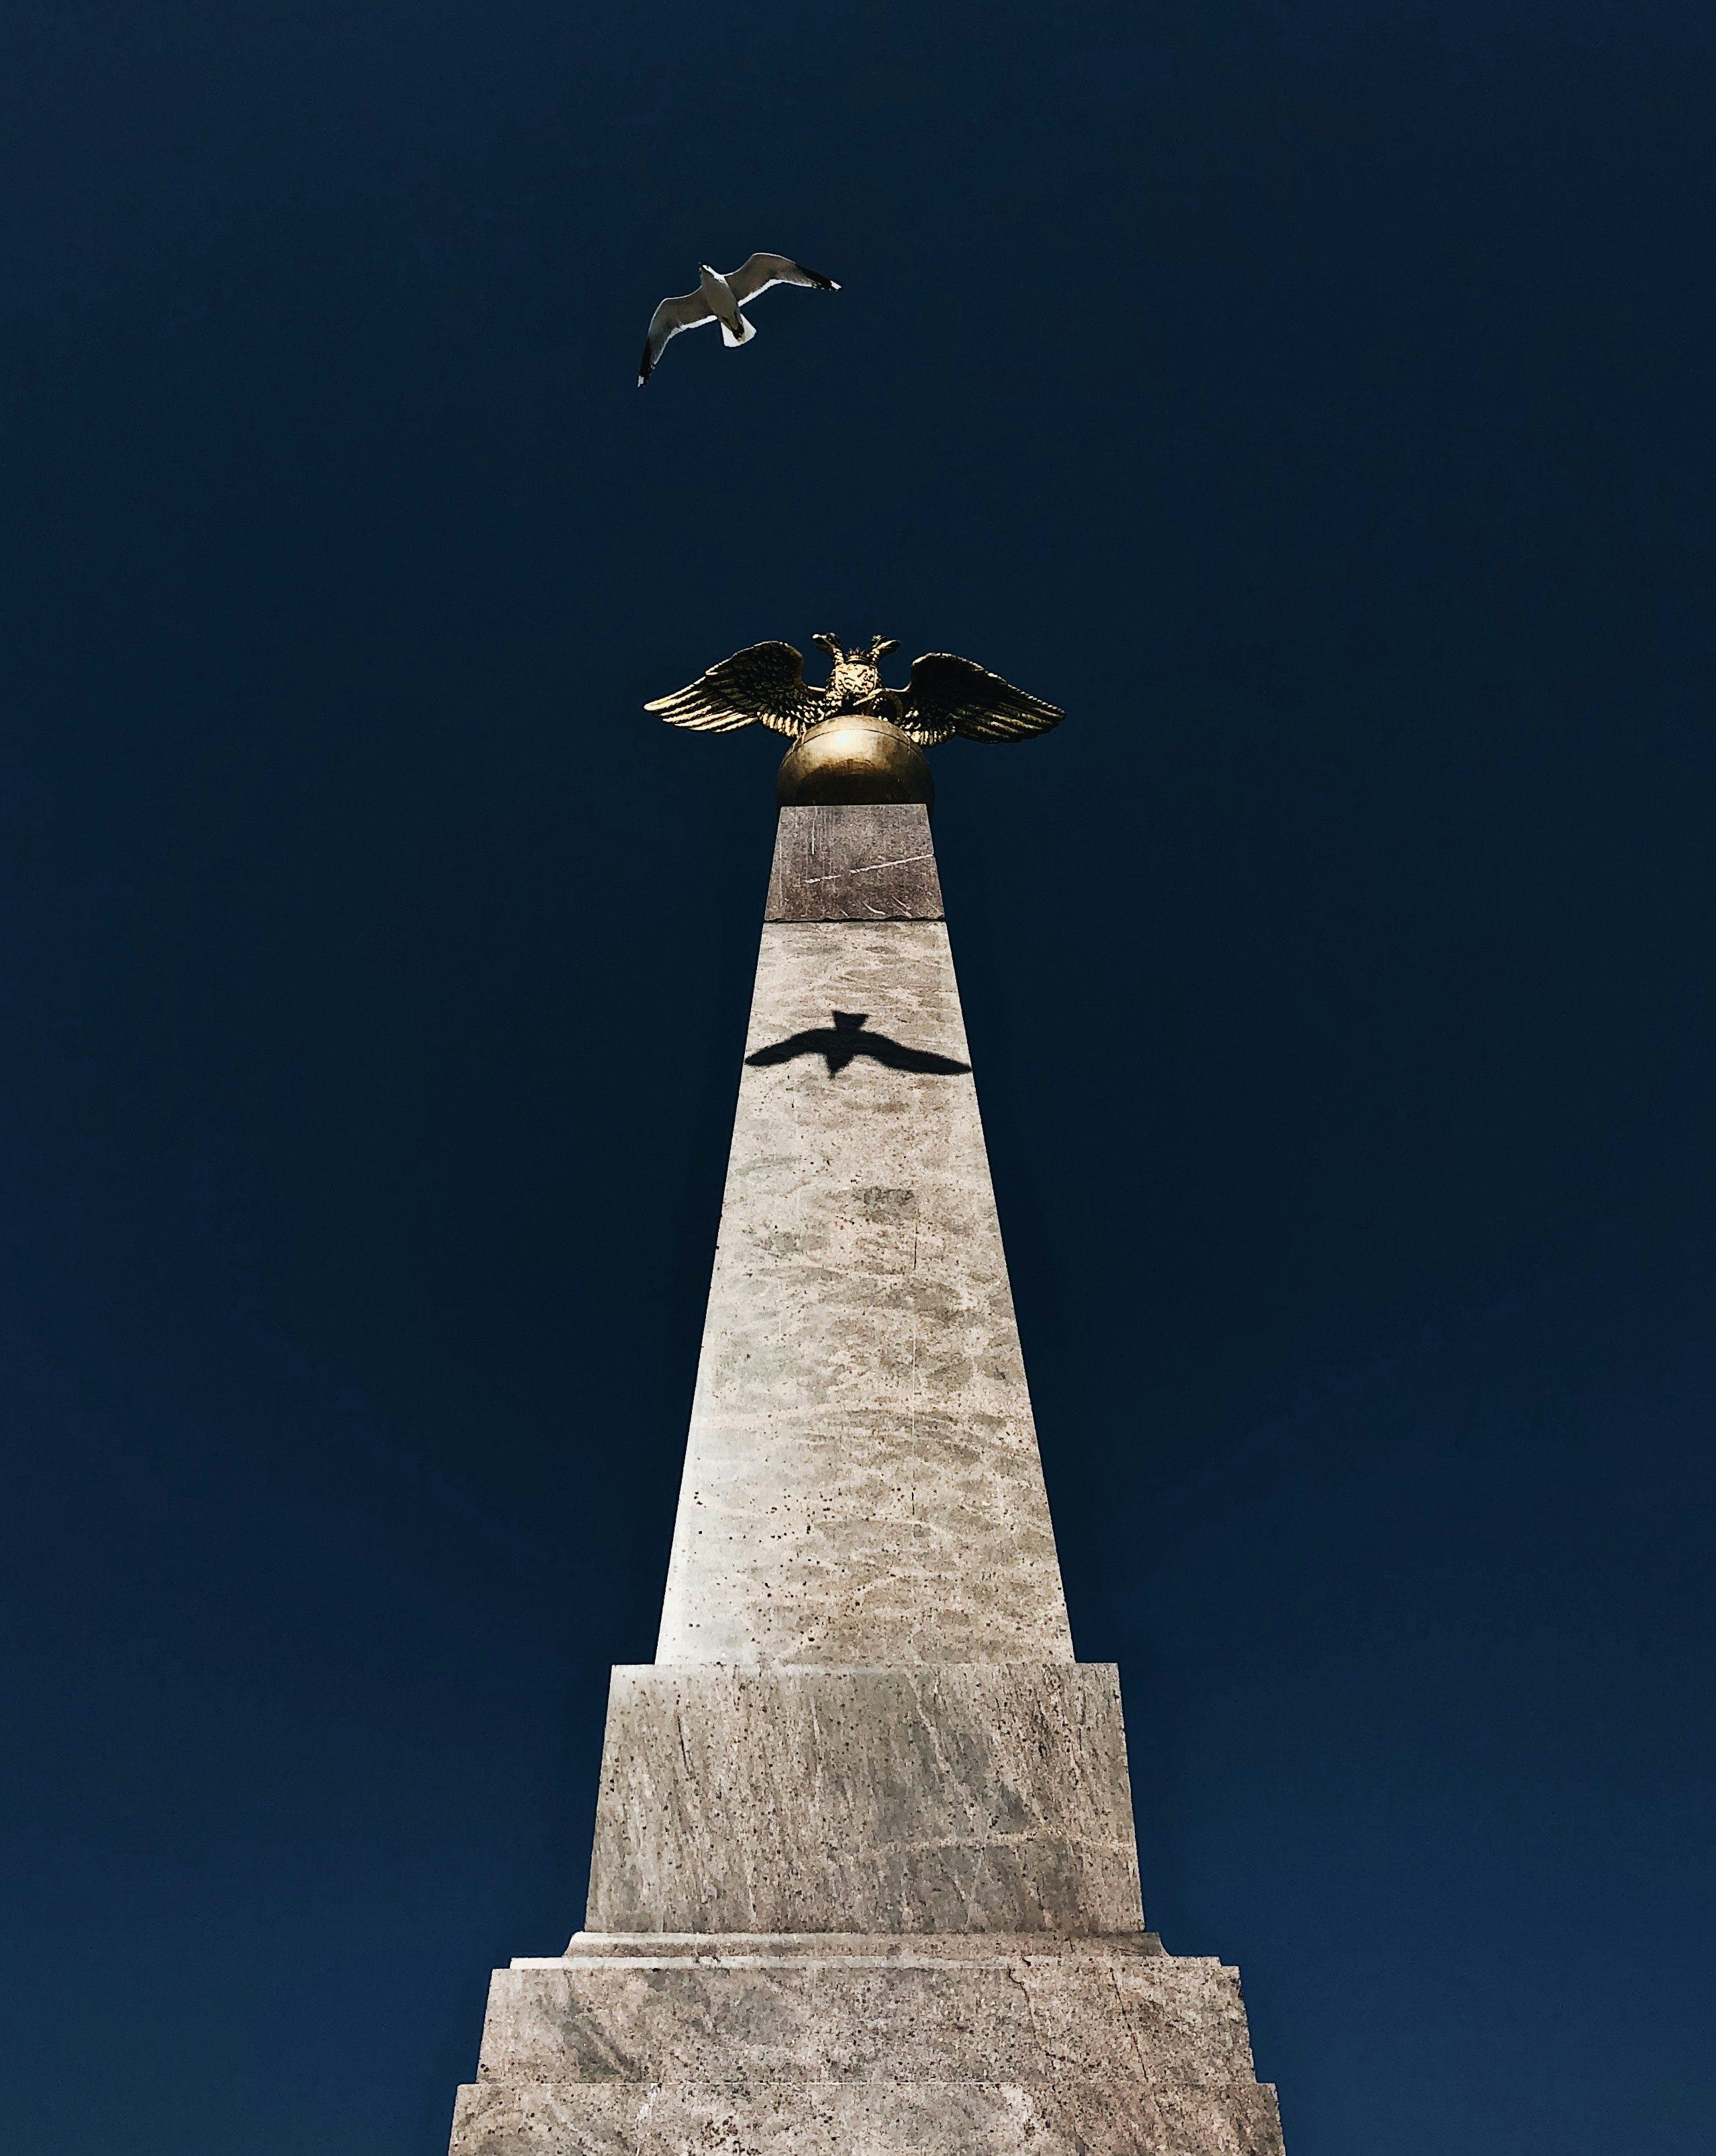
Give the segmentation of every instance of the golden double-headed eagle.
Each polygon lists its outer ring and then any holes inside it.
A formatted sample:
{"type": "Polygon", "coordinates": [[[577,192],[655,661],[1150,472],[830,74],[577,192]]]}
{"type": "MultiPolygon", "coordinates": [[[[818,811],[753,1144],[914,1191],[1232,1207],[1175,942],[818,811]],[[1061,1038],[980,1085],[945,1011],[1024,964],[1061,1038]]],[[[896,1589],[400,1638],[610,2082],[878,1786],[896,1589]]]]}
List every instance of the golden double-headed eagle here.
{"type": "Polygon", "coordinates": [[[1022,691],[974,662],[945,653],[930,653],[914,660],[907,687],[893,690],[883,685],[878,662],[898,644],[876,636],[868,649],[845,650],[832,635],[819,634],[813,639],[834,661],[830,680],[820,689],[805,683],[801,652],[785,642],[765,641],[740,651],[711,668],[688,686],[645,706],[670,724],[705,732],[733,731],[757,721],[794,737],[838,714],[857,711],[886,719],[915,742],[927,747],[958,734],[979,742],[1012,742],[1045,732],[1061,722],[1063,711],[1022,691]]]}

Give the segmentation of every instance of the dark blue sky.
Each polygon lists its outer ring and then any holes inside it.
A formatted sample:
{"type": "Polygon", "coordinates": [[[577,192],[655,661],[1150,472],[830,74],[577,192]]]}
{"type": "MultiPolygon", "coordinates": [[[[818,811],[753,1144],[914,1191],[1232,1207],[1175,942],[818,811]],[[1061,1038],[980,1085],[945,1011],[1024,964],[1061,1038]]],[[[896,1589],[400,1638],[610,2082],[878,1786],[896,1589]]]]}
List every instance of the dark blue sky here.
{"type": "Polygon", "coordinates": [[[7,1435],[3,1975],[8,2150],[39,2156],[438,2156],[495,1962],[558,1948],[579,1918],[608,1664],[651,1654],[771,835],[775,737],[675,735],[638,708],[742,643],[827,629],[969,653],[1071,713],[1028,749],[938,751],[938,844],[1081,1652],[1124,1666],[1149,1911],[1171,1949],[1237,1959],[1293,2156],[1703,2156],[1716,2139],[1711,1425],[1716,1418],[1710,201],[1716,198],[1716,32],[1708,5],[1459,0],[1394,5],[635,7],[18,0],[0,33],[0,732],[5,1052],[0,1074],[0,1402],[7,1435]],[[640,396],[635,357],[655,300],[758,247],[800,254],[846,290],[769,296],[743,355],[685,339],[640,396]]]}

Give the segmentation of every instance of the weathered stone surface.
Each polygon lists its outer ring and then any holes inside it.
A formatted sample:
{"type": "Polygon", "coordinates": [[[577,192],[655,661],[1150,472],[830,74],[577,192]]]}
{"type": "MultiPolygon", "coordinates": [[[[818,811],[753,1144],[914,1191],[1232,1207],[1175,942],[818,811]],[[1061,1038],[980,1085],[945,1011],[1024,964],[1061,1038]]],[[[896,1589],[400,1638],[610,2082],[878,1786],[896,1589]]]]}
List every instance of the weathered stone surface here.
{"type": "Polygon", "coordinates": [[[810,921],[942,920],[943,906],[926,809],[917,805],[857,804],[838,807],[790,807],[781,810],[766,912],[768,921],[810,921]]]}
{"type": "Polygon", "coordinates": [[[625,1666],[614,1671],[587,1919],[592,1932],[990,1932],[1138,1933],[1143,1927],[1117,1675],[1111,1666],[1052,1663],[848,1670],[625,1666]]]}
{"type": "Polygon", "coordinates": [[[451,2156],[690,2156],[692,2151],[732,2151],[732,2156],[1280,2156],[1282,2140],[1272,2088],[1255,2083],[1213,2097],[1147,2087],[1100,2089],[968,2082],[938,2084],[783,2084],[751,2092],[708,2087],[480,2083],[460,2091],[451,2156]]]}
{"type": "Polygon", "coordinates": [[[1110,1933],[1097,1940],[1052,1933],[960,1934],[932,1933],[599,1933],[583,1929],[574,1934],[563,1956],[516,1958],[513,1969],[560,1968],[570,1960],[643,1959],[667,1963],[705,1961],[721,1966],[809,1958],[819,1962],[853,1958],[927,1964],[953,1959],[984,1964],[1024,1955],[1036,1962],[1082,1953],[1161,1956],[1165,1951],[1155,1933],[1110,1933]]]}
{"type": "Polygon", "coordinates": [[[837,1037],[834,1014],[861,1015],[875,1048],[831,1070],[829,1040],[743,1072],[657,1657],[665,1662],[768,1661],[847,1666],[1071,1659],[1072,1650],[1020,1350],[946,932],[938,923],[773,925],[764,931],[747,1055],[778,1050],[806,1034],[837,1037]],[[912,1067],[934,1058],[959,1070],[912,1067]]]}
{"type": "Polygon", "coordinates": [[[749,2152],[855,2149],[886,2156],[1047,2148],[1097,2156],[1282,2156],[1273,2091],[1255,2082],[1236,1972],[1212,1961],[1092,1948],[1035,1953],[1022,1940],[989,1956],[902,1958],[891,1952],[822,1954],[814,1941],[796,1940],[790,1957],[603,1958],[530,1963],[496,1974],[478,2083],[461,2092],[453,2145],[456,2156],[520,2156],[624,2148],[665,2152],[716,2145],[749,2152]]]}
{"type": "Polygon", "coordinates": [[[477,2082],[460,2092],[451,2156],[1284,2156],[1273,2089],[1256,2082],[1236,1971],[1167,1953],[1143,1928],[1120,1697],[1112,1668],[1075,1663],[927,828],[919,808],[789,809],[782,817],[656,1662],[614,1671],[587,1921],[563,1957],[517,1963],[494,1977],[477,2082]]]}
{"type": "Polygon", "coordinates": [[[960,1958],[855,1951],[825,1955],[814,1940],[798,1938],[789,1956],[746,1956],[742,1941],[707,1942],[700,1957],[653,1956],[641,1938],[629,1958],[568,1954],[559,1960],[516,1964],[494,1978],[479,2073],[488,2077],[557,2082],[866,2078],[902,2082],[963,2078],[1035,2084],[1065,2073],[1136,2077],[1142,2041],[1159,2078],[1219,2091],[1254,2077],[1236,1972],[1210,1960],[1081,1948],[1046,1953],[1028,1937],[1010,1938],[994,1955],[960,1958]]]}

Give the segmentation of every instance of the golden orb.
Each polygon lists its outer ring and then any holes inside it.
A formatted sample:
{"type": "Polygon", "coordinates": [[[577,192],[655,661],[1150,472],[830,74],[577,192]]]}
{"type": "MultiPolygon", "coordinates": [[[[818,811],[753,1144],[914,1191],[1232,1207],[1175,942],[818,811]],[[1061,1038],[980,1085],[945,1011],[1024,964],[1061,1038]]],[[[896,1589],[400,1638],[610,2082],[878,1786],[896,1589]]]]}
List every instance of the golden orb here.
{"type": "Polygon", "coordinates": [[[778,806],[882,803],[933,804],[934,781],[924,752],[902,730],[884,718],[868,713],[848,711],[821,721],[807,730],[789,751],[779,768],[776,788],[778,806]]]}

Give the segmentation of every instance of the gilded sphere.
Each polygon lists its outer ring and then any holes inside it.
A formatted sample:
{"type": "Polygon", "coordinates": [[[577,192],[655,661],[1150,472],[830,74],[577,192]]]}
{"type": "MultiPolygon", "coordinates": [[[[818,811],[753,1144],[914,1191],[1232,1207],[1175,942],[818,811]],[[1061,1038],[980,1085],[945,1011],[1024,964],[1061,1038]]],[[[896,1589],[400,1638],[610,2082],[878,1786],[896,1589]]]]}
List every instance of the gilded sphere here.
{"type": "Polygon", "coordinates": [[[811,727],[790,747],[779,768],[776,788],[778,806],[880,803],[933,804],[934,783],[924,752],[900,729],[884,718],[866,712],[840,713],[811,727]]]}

